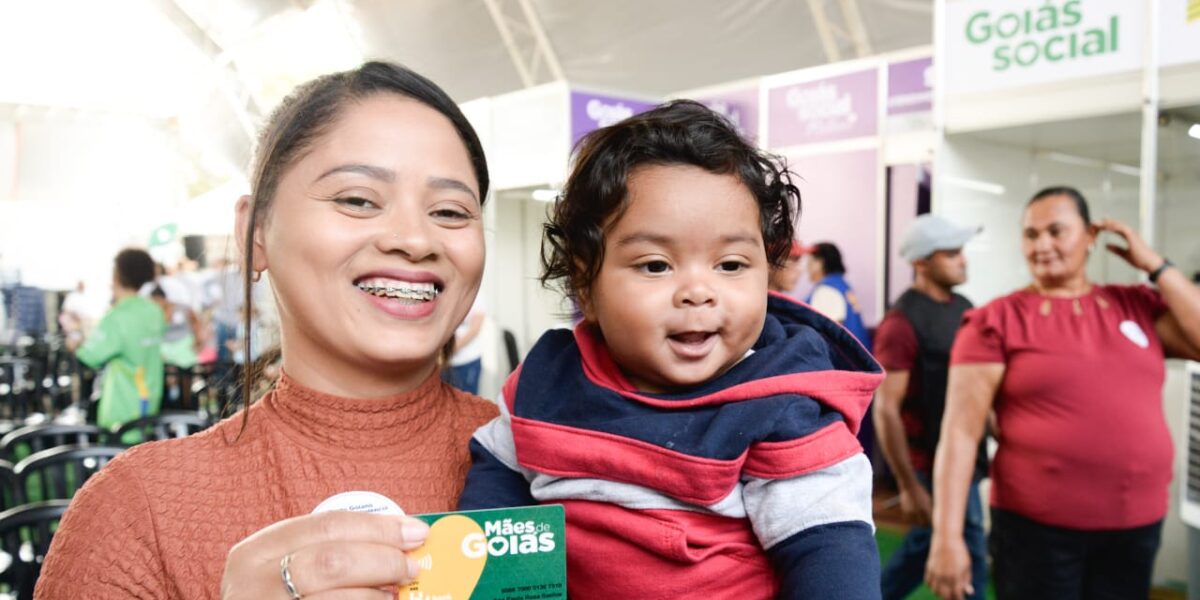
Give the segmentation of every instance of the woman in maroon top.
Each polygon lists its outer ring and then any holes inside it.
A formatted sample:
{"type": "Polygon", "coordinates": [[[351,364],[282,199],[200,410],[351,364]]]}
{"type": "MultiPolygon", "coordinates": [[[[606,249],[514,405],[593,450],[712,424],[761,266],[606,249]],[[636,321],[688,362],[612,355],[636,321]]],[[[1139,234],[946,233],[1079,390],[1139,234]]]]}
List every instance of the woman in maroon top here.
{"type": "Polygon", "coordinates": [[[1022,247],[1034,283],[966,314],[952,352],[945,417],[934,469],[934,531],[925,580],[941,598],[961,599],[971,583],[970,559],[962,537],[963,515],[976,452],[990,410],[996,411],[999,448],[992,467],[992,550],[995,587],[1001,599],[1147,598],[1172,471],[1172,447],[1161,404],[1165,356],[1200,359],[1200,290],[1124,223],[1107,219],[1091,224],[1086,202],[1074,188],[1056,186],[1033,196],[1024,213],[1022,247]],[[1086,259],[1099,233],[1106,231],[1123,238],[1125,245],[1110,244],[1106,247],[1148,276],[1158,288],[1095,284],[1086,277],[1086,259]]]}

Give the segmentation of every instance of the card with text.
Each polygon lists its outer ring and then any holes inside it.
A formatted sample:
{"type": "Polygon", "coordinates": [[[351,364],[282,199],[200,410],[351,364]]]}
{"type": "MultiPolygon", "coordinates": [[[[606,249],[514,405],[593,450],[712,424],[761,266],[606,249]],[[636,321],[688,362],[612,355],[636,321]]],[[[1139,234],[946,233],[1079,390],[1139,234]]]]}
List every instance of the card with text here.
{"type": "Polygon", "coordinates": [[[562,505],[541,506],[471,511],[413,516],[431,525],[430,533],[424,545],[410,554],[420,565],[420,573],[414,582],[398,589],[397,600],[534,600],[566,598],[565,525],[562,505]]]}

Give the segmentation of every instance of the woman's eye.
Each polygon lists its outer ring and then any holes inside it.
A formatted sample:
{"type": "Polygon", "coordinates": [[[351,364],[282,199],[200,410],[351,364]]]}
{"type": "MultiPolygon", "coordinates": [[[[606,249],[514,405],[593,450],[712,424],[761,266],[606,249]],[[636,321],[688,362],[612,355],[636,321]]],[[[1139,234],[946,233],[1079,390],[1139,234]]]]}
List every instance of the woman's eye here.
{"type": "Polygon", "coordinates": [[[340,205],[356,210],[364,210],[378,207],[375,203],[362,197],[353,196],[338,198],[335,202],[340,205]]]}
{"type": "Polygon", "coordinates": [[[737,261],[724,261],[719,264],[719,270],[725,272],[737,272],[747,267],[747,264],[737,261]]]}
{"type": "Polygon", "coordinates": [[[444,209],[437,209],[431,213],[435,218],[455,221],[465,221],[471,219],[472,215],[464,210],[458,209],[442,208],[444,209]]]}
{"type": "Polygon", "coordinates": [[[643,263],[639,265],[639,269],[647,273],[656,274],[664,273],[669,270],[669,266],[667,262],[658,260],[643,263]]]}

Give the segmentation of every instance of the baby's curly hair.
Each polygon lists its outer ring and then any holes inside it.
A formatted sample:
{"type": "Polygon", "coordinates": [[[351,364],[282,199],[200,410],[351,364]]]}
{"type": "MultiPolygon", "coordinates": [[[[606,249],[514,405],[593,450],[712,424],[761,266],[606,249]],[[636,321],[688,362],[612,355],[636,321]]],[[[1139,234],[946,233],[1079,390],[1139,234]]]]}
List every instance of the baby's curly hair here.
{"type": "Polygon", "coordinates": [[[635,168],[654,165],[691,165],[715,174],[734,174],[750,191],[759,207],[760,225],[768,260],[774,266],[783,266],[791,247],[795,220],[800,212],[800,195],[783,160],[760,150],[745,141],[724,117],[693,100],[674,100],[610,126],[593,131],[579,141],[571,173],[544,229],[544,242],[541,250],[542,284],[547,287],[558,286],[565,295],[576,301],[588,295],[603,262],[605,229],[621,217],[628,205],[627,183],[635,168]]]}

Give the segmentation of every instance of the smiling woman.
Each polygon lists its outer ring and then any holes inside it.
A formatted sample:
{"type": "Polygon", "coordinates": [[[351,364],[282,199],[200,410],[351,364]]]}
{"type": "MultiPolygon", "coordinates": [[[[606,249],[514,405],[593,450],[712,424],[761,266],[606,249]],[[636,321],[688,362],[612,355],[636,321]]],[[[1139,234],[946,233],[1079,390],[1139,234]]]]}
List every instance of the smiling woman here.
{"type": "Polygon", "coordinates": [[[372,490],[388,496],[411,514],[453,509],[468,466],[467,442],[473,430],[497,413],[493,404],[454,390],[438,377],[440,358],[477,294],[485,258],[480,209],[488,189],[487,167],[476,134],[452,101],[435,84],[397,65],[370,62],[359,69],[320,78],[297,89],[272,116],[259,142],[252,192],[237,203],[237,225],[247,284],[264,273],[270,276],[280,314],[282,376],[262,400],[200,435],[133,448],[88,482],[76,498],[53,542],[37,591],[39,598],[300,598],[389,597],[379,589],[410,581],[417,569],[404,553],[422,544],[428,528],[412,518],[341,512],[308,515],[324,499],[347,490],[372,490]]]}
{"type": "Polygon", "coordinates": [[[1022,223],[1022,250],[1034,283],[966,314],[951,351],[945,414],[934,466],[933,533],[925,580],[942,598],[962,598],[971,586],[971,560],[961,533],[977,448],[990,412],[994,409],[999,447],[992,465],[992,551],[994,580],[999,598],[1147,597],[1172,473],[1172,443],[1161,404],[1165,357],[1200,359],[1200,290],[1125,224],[1108,219],[1092,223],[1086,200],[1072,187],[1042,189],[1026,206],[1022,223]],[[1106,248],[1149,276],[1151,286],[1093,284],[1086,272],[1087,259],[1101,233],[1113,234],[1121,241],[1106,248]]]}

